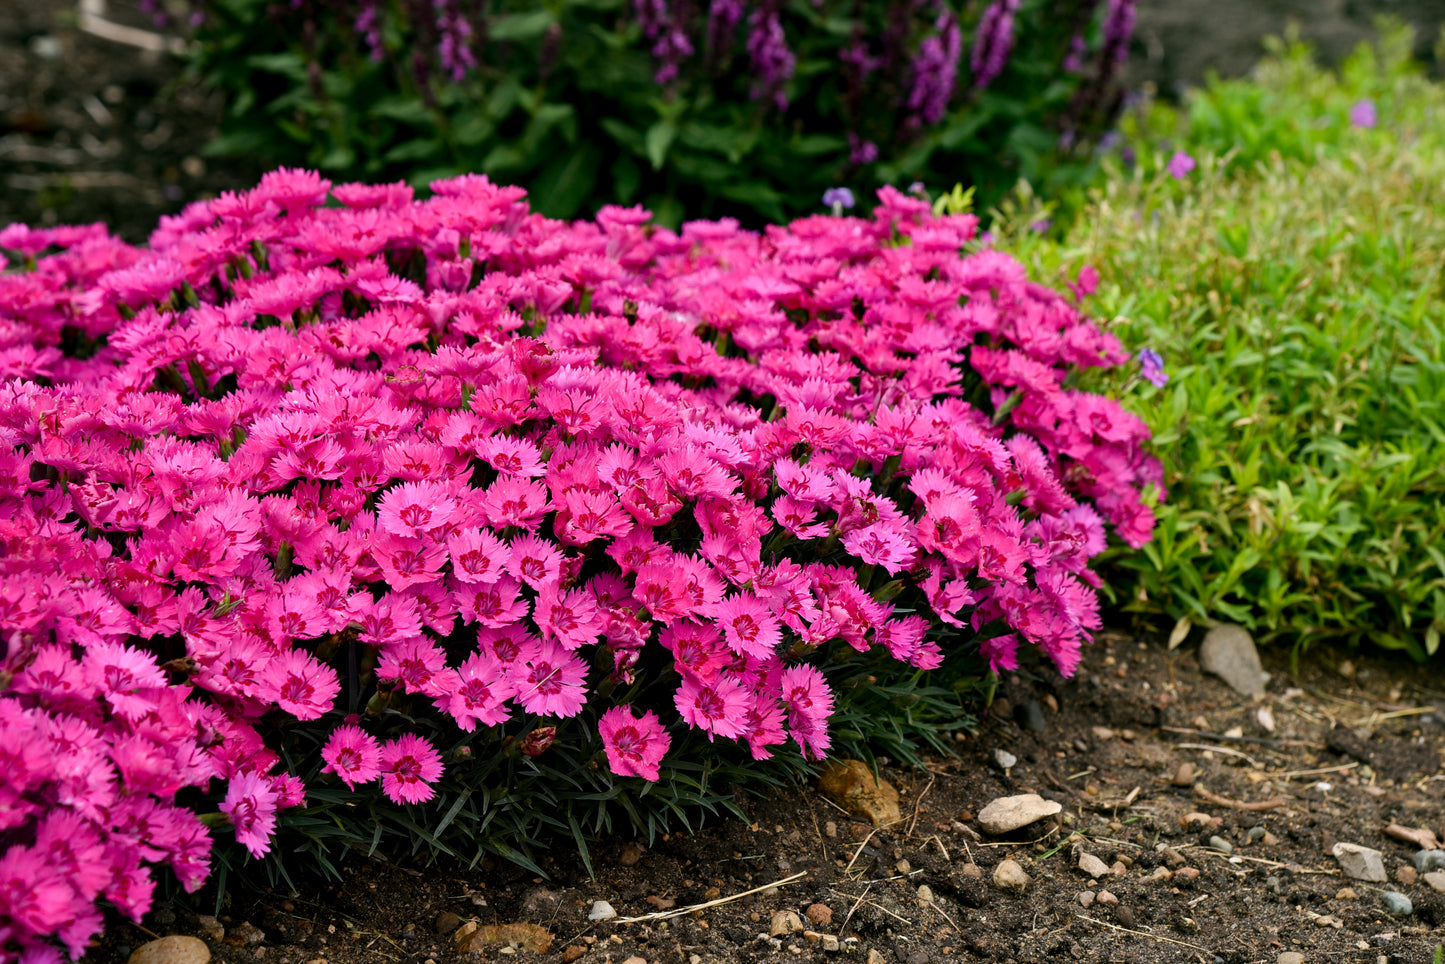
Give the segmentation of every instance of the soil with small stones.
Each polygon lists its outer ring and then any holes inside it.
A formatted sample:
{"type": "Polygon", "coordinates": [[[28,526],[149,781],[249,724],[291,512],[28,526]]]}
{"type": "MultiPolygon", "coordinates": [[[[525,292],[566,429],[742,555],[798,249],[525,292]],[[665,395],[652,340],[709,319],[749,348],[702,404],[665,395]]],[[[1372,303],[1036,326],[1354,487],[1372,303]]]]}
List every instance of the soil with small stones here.
{"type": "Polygon", "coordinates": [[[751,822],[734,820],[657,840],[650,849],[620,838],[596,847],[591,879],[572,848],[556,848],[542,862],[547,879],[505,865],[472,872],[352,862],[342,883],[293,894],[231,895],[209,935],[193,910],[172,903],[156,908],[140,928],[117,922],[88,960],[118,963],[153,934],[195,934],[209,941],[216,961],[348,964],[379,961],[511,960],[731,964],[744,962],[843,959],[888,964],[960,961],[1218,962],[1274,964],[1281,952],[1300,952],[1306,961],[1426,962],[1445,935],[1445,897],[1413,873],[1413,847],[1383,834],[1392,823],[1445,836],[1445,696],[1438,678],[1405,663],[1367,660],[1290,668],[1283,652],[1263,654],[1271,677],[1265,698],[1248,701],[1200,670],[1192,645],[1169,653],[1162,643],[1109,634],[1091,649],[1074,679],[1009,679],[976,733],[957,733],[957,758],[934,759],[925,771],[883,765],[882,773],[901,793],[903,822],[883,829],[845,813],[809,785],[742,802],[751,822]],[[975,816],[994,798],[1030,791],[1063,805],[1059,815],[998,838],[982,833],[975,816]],[[512,933],[552,941],[543,954],[498,946],[457,955],[455,928],[479,925],[535,925],[512,933]],[[1388,884],[1348,879],[1331,854],[1337,841],[1382,851],[1388,884]],[[992,880],[1004,860],[1015,860],[1031,879],[1023,893],[1004,892],[992,880]],[[1392,917],[1381,902],[1388,889],[1408,896],[1414,912],[1392,917]],[[1091,879],[1077,867],[1084,852],[1110,865],[1106,877],[1091,879]],[[620,919],[590,922],[596,901],[608,901],[620,919]],[[1017,758],[1007,772],[997,764],[998,749],[1017,758]],[[1274,716],[1272,732],[1259,722],[1263,708],[1274,716]]]}

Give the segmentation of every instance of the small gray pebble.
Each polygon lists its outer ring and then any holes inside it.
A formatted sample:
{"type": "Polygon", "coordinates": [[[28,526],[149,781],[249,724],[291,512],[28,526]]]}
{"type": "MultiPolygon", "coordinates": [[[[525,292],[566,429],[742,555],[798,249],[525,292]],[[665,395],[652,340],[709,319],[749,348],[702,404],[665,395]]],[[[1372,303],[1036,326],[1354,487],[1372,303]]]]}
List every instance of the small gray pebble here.
{"type": "Polygon", "coordinates": [[[1261,840],[1266,834],[1266,829],[1262,826],[1254,826],[1248,832],[1247,838],[1251,843],[1255,843],[1261,840]]]}
{"type": "Polygon", "coordinates": [[[1211,848],[1227,853],[1232,852],[1233,846],[1229,841],[1218,835],[1210,836],[1208,843],[1211,848]]]}
{"type": "Polygon", "coordinates": [[[1280,879],[1276,876],[1269,876],[1265,878],[1265,885],[1270,891],[1276,894],[1282,894],[1282,889],[1280,879]]]}
{"type": "Polygon", "coordinates": [[[1382,902],[1389,913],[1396,916],[1407,916],[1413,913],[1413,904],[1406,895],[1396,892],[1384,892],[1382,896],[1382,902]]]}
{"type": "Polygon", "coordinates": [[[1417,871],[1422,874],[1436,870],[1445,869],[1445,850],[1434,849],[1418,851],[1413,858],[1413,862],[1417,871]]]}

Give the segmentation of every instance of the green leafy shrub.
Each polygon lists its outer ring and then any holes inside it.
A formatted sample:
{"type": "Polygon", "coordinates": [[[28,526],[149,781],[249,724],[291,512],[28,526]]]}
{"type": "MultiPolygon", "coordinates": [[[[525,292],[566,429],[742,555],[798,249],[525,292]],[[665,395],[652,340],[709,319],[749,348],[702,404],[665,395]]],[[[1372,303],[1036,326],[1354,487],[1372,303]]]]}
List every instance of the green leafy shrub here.
{"type": "Polygon", "coordinates": [[[1154,148],[1165,145],[1192,155],[1213,154],[1238,171],[1246,171],[1275,157],[1310,163],[1322,154],[1346,150],[1367,140],[1382,145],[1435,121],[1429,84],[1420,65],[1412,59],[1413,31],[1399,20],[1381,17],[1376,24],[1379,35],[1377,44],[1361,44],[1336,72],[1319,69],[1311,49],[1292,29],[1284,38],[1266,37],[1263,45],[1268,54],[1249,78],[1222,79],[1212,73],[1203,86],[1190,92],[1182,106],[1149,101],[1121,116],[1120,131],[1128,143],[1141,147],[1139,159],[1146,167],[1154,163],[1154,148]]]}
{"type": "Polygon", "coordinates": [[[1316,640],[1368,641],[1424,659],[1438,651],[1445,618],[1445,333],[1440,251],[1445,250],[1445,147],[1438,133],[1445,91],[1421,78],[1403,58],[1409,44],[1394,30],[1377,52],[1363,47],[1337,76],[1314,67],[1300,46],[1281,47],[1250,82],[1211,83],[1181,117],[1156,109],[1136,130],[1171,135],[1165,151],[1136,140],[1140,164],[1101,187],[1061,243],[1039,236],[1027,227],[1041,215],[1028,195],[1009,207],[1005,241],[1043,272],[1073,271],[1079,262],[1097,265],[1103,279],[1095,312],[1118,317],[1115,330],[1128,342],[1163,352],[1172,378],[1166,386],[1136,394],[1130,404],[1150,423],[1164,463],[1171,504],[1160,507],[1156,538],[1138,554],[1114,554],[1106,578],[1127,610],[1204,622],[1228,619],[1302,647],[1316,640]],[[1179,148],[1200,154],[1197,171],[1171,177],[1166,161],[1179,148]],[[1348,119],[1365,94],[1375,99],[1374,126],[1348,119]]]}
{"type": "Polygon", "coordinates": [[[1087,181],[1093,166],[1092,141],[1115,111],[1112,81],[1132,28],[1133,0],[997,1],[958,8],[882,0],[861,4],[733,1],[699,5],[597,0],[491,4],[478,16],[470,2],[399,0],[285,3],[274,0],[196,0],[201,16],[193,68],[229,97],[215,153],[243,153],[277,164],[307,164],[334,176],[379,180],[403,178],[418,188],[437,178],[473,171],[526,187],[538,211],[557,218],[592,213],[605,203],[644,203],[668,226],[688,217],[736,216],[749,225],[787,220],[816,209],[824,190],[844,184],[865,198],[880,184],[950,184],[961,177],[978,186],[982,203],[995,201],[1021,177],[1051,188],[1087,181]]]}

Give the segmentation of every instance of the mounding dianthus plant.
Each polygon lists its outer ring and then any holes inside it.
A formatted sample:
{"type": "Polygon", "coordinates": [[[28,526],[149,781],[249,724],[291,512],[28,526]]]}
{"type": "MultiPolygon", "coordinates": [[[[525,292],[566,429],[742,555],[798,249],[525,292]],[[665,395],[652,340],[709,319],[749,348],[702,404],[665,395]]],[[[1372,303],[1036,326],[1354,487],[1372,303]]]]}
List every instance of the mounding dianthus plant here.
{"type": "Polygon", "coordinates": [[[1143,553],[1115,553],[1098,563],[1122,606],[1175,621],[1178,628],[1231,620],[1300,651],[1318,642],[1377,645],[1438,662],[1445,619],[1445,322],[1440,251],[1445,248],[1445,145],[1438,120],[1445,115],[1445,89],[1409,61],[1409,33],[1386,28],[1377,47],[1362,46],[1337,73],[1318,68],[1302,45],[1278,46],[1251,82],[1216,82],[1195,97],[1184,116],[1156,106],[1136,130],[1170,135],[1167,148],[1135,140],[1140,164],[1102,186],[1062,241],[1043,237],[1027,228],[1041,213],[1024,206],[999,223],[1000,242],[1043,276],[1096,264],[1102,279],[1094,304],[1123,338],[1163,355],[1168,381],[1129,397],[1126,404],[1149,422],[1172,494],[1143,553]],[[1196,150],[1199,167],[1174,161],[1196,150]]]}
{"type": "Polygon", "coordinates": [[[95,226],[0,231],[14,264],[0,278],[0,506],[0,769],[0,949],[38,962],[81,953],[101,923],[101,899],[138,920],[164,867],[189,891],[208,878],[217,841],[222,864],[266,856],[327,866],[348,847],[533,862],[534,837],[561,832],[584,844],[618,818],[640,832],[726,803],[719,773],[746,774],[771,757],[801,765],[869,732],[862,715],[890,716],[895,733],[936,693],[941,664],[1009,668],[1034,651],[1070,674],[1099,618],[1091,558],[1106,548],[1106,526],[1135,547],[1149,539],[1161,478],[1144,423],[1108,398],[1069,387],[1080,368],[1120,366],[1128,355],[1078,309],[1088,276],[1067,297],[1030,281],[1014,258],[993,250],[960,256],[976,225],[972,215],[933,216],[927,203],[885,188],[871,220],[819,215],[754,234],[727,220],[658,228],[640,208],[605,207],[594,221],[557,222],[529,212],[522,192],[472,175],[435,183],[423,202],[406,185],[333,185],[312,172],[278,169],[251,191],[193,205],[134,249],[95,226]]]}

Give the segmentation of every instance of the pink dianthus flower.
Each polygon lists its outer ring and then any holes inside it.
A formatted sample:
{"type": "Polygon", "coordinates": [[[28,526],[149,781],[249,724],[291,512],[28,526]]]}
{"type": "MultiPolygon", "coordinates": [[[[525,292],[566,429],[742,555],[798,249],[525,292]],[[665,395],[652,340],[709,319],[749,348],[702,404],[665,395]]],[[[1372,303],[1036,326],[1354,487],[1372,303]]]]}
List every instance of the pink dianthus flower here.
{"type": "Polygon", "coordinates": [[[326,764],[322,771],[333,773],[346,783],[349,789],[354,789],[357,785],[371,782],[381,773],[379,768],[381,748],[376,739],[355,725],[345,725],[335,729],[321,755],[326,764]]]}
{"type": "Polygon", "coordinates": [[[428,741],[417,735],[408,733],[383,745],[380,752],[383,791],[394,803],[417,803],[429,800],[436,794],[432,784],[442,776],[443,766],[440,755],[428,741]]]}
{"type": "Polygon", "coordinates": [[[599,730],[611,769],[617,776],[639,776],[654,782],[659,779],[659,766],[670,745],[670,738],[653,711],[647,711],[638,719],[627,706],[615,706],[604,713],[599,721],[599,730]]]}
{"type": "Polygon", "coordinates": [[[269,851],[271,838],[276,826],[275,815],[279,798],[267,778],[252,771],[245,771],[233,775],[229,782],[227,794],[218,809],[229,817],[235,829],[236,840],[245,846],[253,858],[260,858],[269,851]]]}

